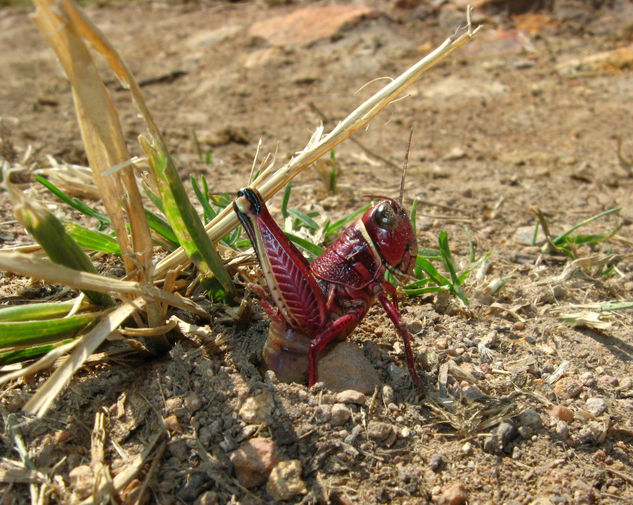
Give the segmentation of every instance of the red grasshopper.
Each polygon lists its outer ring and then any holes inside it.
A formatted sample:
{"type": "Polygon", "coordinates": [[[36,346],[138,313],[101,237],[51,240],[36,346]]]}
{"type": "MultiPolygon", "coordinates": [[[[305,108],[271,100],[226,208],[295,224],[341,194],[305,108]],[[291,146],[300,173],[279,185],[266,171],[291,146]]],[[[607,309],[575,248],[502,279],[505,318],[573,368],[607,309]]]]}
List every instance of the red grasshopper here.
{"type": "Polygon", "coordinates": [[[398,313],[396,289],[384,279],[385,271],[407,275],[412,272],[417,257],[417,244],[410,220],[400,204],[393,199],[384,198],[366,211],[363,216],[351,225],[310,264],[286,236],[270,215],[260,194],[256,189],[247,187],[238,192],[233,207],[255,249],[269,292],[260,287],[256,288],[262,300],[262,305],[271,317],[271,324],[263,355],[266,365],[277,373],[280,380],[303,382],[307,371],[310,387],[317,381],[317,355],[329,342],[346,338],[361,321],[374,301],[378,300],[395,326],[404,343],[406,362],[412,381],[420,392],[424,392],[424,384],[415,369],[410,343],[411,337],[398,313]],[[278,311],[275,311],[266,300],[269,295],[278,311]]]}

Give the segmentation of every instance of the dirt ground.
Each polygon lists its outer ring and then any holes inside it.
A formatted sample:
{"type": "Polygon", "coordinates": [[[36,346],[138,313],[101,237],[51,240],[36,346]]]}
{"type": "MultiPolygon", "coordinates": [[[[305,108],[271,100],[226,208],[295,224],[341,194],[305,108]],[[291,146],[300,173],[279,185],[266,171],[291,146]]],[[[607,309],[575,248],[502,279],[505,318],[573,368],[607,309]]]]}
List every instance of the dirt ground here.
{"type": "MultiPolygon", "coordinates": [[[[169,430],[120,499],[131,504],[148,475],[144,499],[152,503],[286,503],[593,504],[633,504],[633,318],[630,311],[600,312],[603,328],[594,324],[602,303],[631,300],[633,216],[630,194],[633,184],[633,2],[555,1],[536,12],[537,2],[486,3],[475,10],[474,21],[486,25],[479,37],[422,78],[403,99],[391,105],[356,137],[369,151],[349,140],[336,149],[339,192],[330,195],[317,171],[307,171],[295,179],[290,205],[306,211],[318,203],[334,220],[365,204],[364,194],[397,195],[409,130],[414,128],[405,195],[407,208],[417,199],[418,243],[436,248],[439,231],[446,230],[459,268],[469,267],[469,236],[479,257],[491,252],[488,270],[472,273],[465,286],[469,307],[433,295],[401,299],[403,317],[414,338],[414,355],[430,391],[427,399],[416,395],[407,376],[402,345],[386,315],[376,306],[349,340],[364,353],[380,383],[365,395],[281,383],[261,369],[261,347],[269,324],[259,310],[246,329],[234,329],[220,309],[213,309],[212,331],[230,338],[221,351],[209,353],[180,339],[166,357],[145,363],[133,358],[97,361],[81,370],[44,420],[25,422],[19,427],[33,465],[48,478],[46,499],[59,504],[90,495],[91,436],[96,413],[105,413],[107,440],[103,460],[113,476],[120,475],[166,425],[169,430]],[[577,248],[578,263],[530,244],[536,220],[532,207],[540,208],[554,236],[597,213],[619,206],[620,211],[581,228],[576,234],[617,234],[607,242],[577,248]],[[576,313],[576,327],[563,323],[560,313],[576,313]],[[508,282],[496,293],[489,285],[508,276],[508,282]],[[269,457],[276,470],[255,468],[269,457]]],[[[279,165],[304,146],[321,120],[328,131],[382,84],[377,77],[394,77],[444,40],[464,19],[462,2],[393,2],[365,0],[348,3],[343,27],[320,10],[327,2],[201,2],[109,3],[89,10],[90,16],[121,52],[142,84],[148,104],[180,165],[183,176],[206,174],[214,191],[233,193],[247,182],[259,138],[263,153],[276,152],[279,165]],[[276,19],[308,7],[306,23],[297,30],[276,19]]],[[[0,8],[0,115],[3,157],[13,163],[32,148],[30,161],[45,167],[47,154],[70,163],[86,164],[67,82],[25,8],[0,8]]],[[[8,438],[7,413],[16,414],[48,374],[11,384],[0,393],[3,416],[0,455],[20,460],[8,438]]],[[[103,70],[132,149],[143,128],[125,90],[103,70]]],[[[24,288],[15,276],[0,276],[4,304],[50,295],[37,282],[24,288]]],[[[1,240],[5,247],[30,242],[14,221],[3,191],[1,240]]],[[[1,503],[27,503],[29,484],[13,482],[0,491],[1,503]]],[[[271,204],[278,216],[279,196],[271,204]]]]}

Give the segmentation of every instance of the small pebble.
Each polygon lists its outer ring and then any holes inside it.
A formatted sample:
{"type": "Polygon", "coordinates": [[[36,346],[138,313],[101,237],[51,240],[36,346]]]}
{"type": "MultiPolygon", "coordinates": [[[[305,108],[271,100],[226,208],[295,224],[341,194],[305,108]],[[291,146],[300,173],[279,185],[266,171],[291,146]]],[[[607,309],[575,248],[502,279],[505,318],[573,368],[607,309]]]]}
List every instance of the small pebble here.
{"type": "Polygon", "coordinates": [[[181,411],[184,403],[182,397],[175,397],[165,400],[165,412],[168,414],[174,414],[178,415],[182,413],[181,411]]]}
{"type": "Polygon", "coordinates": [[[271,471],[278,460],[275,454],[275,445],[273,441],[269,439],[261,437],[256,437],[245,442],[235,451],[231,453],[230,458],[234,468],[237,477],[241,484],[248,488],[256,487],[266,482],[271,471]]]}
{"type": "Polygon", "coordinates": [[[503,449],[505,450],[510,442],[516,438],[518,434],[515,426],[512,422],[506,421],[502,421],[498,426],[496,432],[500,440],[503,449]]]}
{"type": "Polygon", "coordinates": [[[574,412],[570,409],[562,405],[553,405],[549,410],[550,415],[566,422],[571,422],[574,418],[574,412]]]}
{"type": "Polygon", "coordinates": [[[342,426],[350,420],[351,416],[351,410],[342,403],[335,403],[331,408],[331,417],[330,421],[333,426],[342,426]]]}
{"type": "Polygon", "coordinates": [[[603,386],[608,386],[617,387],[619,384],[619,379],[616,377],[608,375],[603,375],[598,378],[598,380],[599,384],[603,386]]]}
{"type": "Polygon", "coordinates": [[[439,495],[437,499],[437,505],[463,505],[467,503],[468,499],[468,495],[467,490],[463,484],[458,481],[450,486],[443,489],[439,495]]]}
{"type": "Polygon", "coordinates": [[[392,434],[393,428],[390,424],[379,421],[372,420],[368,423],[367,430],[367,434],[369,438],[375,441],[380,442],[385,440],[392,434]]]}
{"type": "Polygon", "coordinates": [[[407,324],[407,328],[409,332],[413,335],[414,335],[422,331],[423,327],[422,322],[419,320],[414,320],[408,323],[407,324]]]}
{"type": "Polygon", "coordinates": [[[441,337],[435,340],[435,347],[439,350],[446,350],[448,347],[448,339],[445,337],[441,337]]]}
{"type": "Polygon", "coordinates": [[[219,502],[219,498],[216,492],[212,491],[205,491],[202,495],[201,494],[195,502],[195,505],[217,505],[219,502]]]}
{"type": "Polygon", "coordinates": [[[531,428],[534,430],[539,430],[542,426],[542,421],[540,415],[536,410],[531,408],[526,410],[520,414],[518,419],[521,426],[526,426],[531,428]]]}
{"type": "Polygon", "coordinates": [[[584,386],[591,387],[595,386],[596,384],[596,380],[594,375],[591,371],[587,371],[580,376],[580,380],[584,386]]]}
{"type": "Polygon", "coordinates": [[[389,385],[386,384],[382,386],[382,395],[384,404],[387,405],[394,403],[395,395],[393,388],[389,385]]]}
{"type": "Polygon", "coordinates": [[[266,424],[267,420],[271,414],[274,408],[274,402],[272,393],[269,390],[265,389],[257,394],[249,397],[245,399],[239,411],[240,418],[245,422],[249,424],[266,424]]]}
{"type": "Polygon", "coordinates": [[[563,440],[567,440],[569,437],[569,428],[568,423],[562,420],[558,420],[556,424],[556,433],[559,438],[563,440]]]}
{"type": "Polygon", "coordinates": [[[185,396],[184,400],[184,404],[187,409],[190,413],[194,413],[198,411],[202,406],[203,402],[199,395],[195,392],[191,392],[185,396]]]}
{"type": "Polygon", "coordinates": [[[466,455],[468,455],[472,454],[473,450],[473,447],[471,443],[469,442],[465,442],[467,443],[464,443],[461,449],[462,453],[466,455]]]}
{"type": "Polygon", "coordinates": [[[266,490],[271,497],[277,502],[289,500],[298,495],[304,495],[308,493],[304,482],[301,478],[301,464],[299,460],[280,461],[272,470],[266,486],[266,490]]]}
{"type": "Polygon", "coordinates": [[[314,419],[317,424],[322,424],[328,422],[331,418],[331,405],[318,405],[314,411],[314,419]]]}
{"type": "Polygon", "coordinates": [[[337,402],[344,403],[350,403],[360,405],[364,405],[366,400],[366,396],[362,392],[350,389],[337,393],[336,398],[337,402]]]}
{"type": "Polygon", "coordinates": [[[345,443],[350,444],[354,444],[357,439],[358,439],[362,432],[362,428],[360,425],[356,425],[352,430],[352,431],[344,440],[345,443]]]}
{"type": "Polygon", "coordinates": [[[429,467],[432,471],[437,473],[440,469],[442,465],[443,462],[442,457],[440,454],[434,454],[431,458],[430,462],[429,463],[429,467]]]}
{"type": "Polygon", "coordinates": [[[586,400],[586,407],[589,412],[595,416],[599,416],[606,411],[608,406],[606,401],[602,398],[598,397],[593,397],[586,400]]]}
{"type": "Polygon", "coordinates": [[[497,331],[492,331],[487,334],[481,339],[480,344],[481,344],[490,349],[494,349],[498,347],[499,343],[499,337],[497,331]]]}
{"type": "Polygon", "coordinates": [[[182,431],[180,424],[176,415],[171,415],[163,419],[163,421],[167,430],[171,435],[179,433],[182,431]]]}
{"type": "Polygon", "coordinates": [[[168,445],[168,447],[170,454],[180,461],[183,462],[187,460],[189,454],[189,450],[184,439],[180,438],[181,439],[172,440],[168,445]]]}
{"type": "Polygon", "coordinates": [[[344,341],[337,344],[324,355],[320,357],[318,367],[319,380],[325,383],[328,389],[332,391],[344,391],[352,388],[365,393],[371,393],[380,382],[377,372],[373,365],[355,343],[344,341]]]}
{"type": "Polygon", "coordinates": [[[478,386],[473,384],[468,386],[461,391],[462,395],[467,399],[474,402],[483,400],[487,396],[481,390],[478,386]]]}
{"type": "Polygon", "coordinates": [[[94,483],[94,475],[92,469],[89,465],[81,465],[72,469],[69,473],[69,475],[71,486],[79,498],[85,498],[91,495],[94,483]]]}
{"type": "Polygon", "coordinates": [[[566,399],[571,399],[575,398],[582,392],[583,386],[581,383],[573,379],[567,378],[563,378],[557,382],[553,390],[562,397],[566,399]]]}
{"type": "Polygon", "coordinates": [[[623,391],[627,391],[633,388],[633,378],[628,376],[623,378],[620,382],[620,389],[623,391]]]}
{"type": "Polygon", "coordinates": [[[178,491],[177,495],[180,500],[188,502],[192,502],[206,490],[209,486],[210,477],[205,472],[195,472],[189,475],[186,484],[178,491]]]}

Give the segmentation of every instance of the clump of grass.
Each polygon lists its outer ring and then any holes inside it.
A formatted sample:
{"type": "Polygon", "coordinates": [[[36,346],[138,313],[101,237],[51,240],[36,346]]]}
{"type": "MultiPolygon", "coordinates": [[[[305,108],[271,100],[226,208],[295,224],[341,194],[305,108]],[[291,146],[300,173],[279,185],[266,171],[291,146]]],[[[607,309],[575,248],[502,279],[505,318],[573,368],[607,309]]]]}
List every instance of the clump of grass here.
{"type": "Polygon", "coordinates": [[[606,234],[572,234],[577,230],[601,218],[619,213],[621,208],[613,208],[597,214],[586,219],[574,225],[559,235],[554,236],[550,233],[550,229],[547,221],[544,215],[540,209],[534,206],[530,210],[537,218],[537,222],[533,235],[532,246],[536,245],[536,239],[538,235],[539,227],[543,230],[546,240],[546,244],[542,247],[542,252],[546,254],[561,253],[567,256],[572,260],[577,259],[577,248],[583,245],[593,245],[607,241],[617,234],[621,226],[615,228],[606,234]]]}

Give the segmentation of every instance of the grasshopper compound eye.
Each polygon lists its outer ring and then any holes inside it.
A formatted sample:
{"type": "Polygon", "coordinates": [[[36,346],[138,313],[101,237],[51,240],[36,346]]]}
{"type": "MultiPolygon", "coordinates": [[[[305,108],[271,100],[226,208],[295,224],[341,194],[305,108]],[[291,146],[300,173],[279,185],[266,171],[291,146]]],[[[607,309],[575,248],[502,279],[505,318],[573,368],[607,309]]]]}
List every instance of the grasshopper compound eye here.
{"type": "Polygon", "coordinates": [[[383,202],[377,207],[374,217],[375,221],[378,226],[386,230],[391,230],[395,228],[397,224],[397,218],[391,206],[387,202],[383,202]]]}

